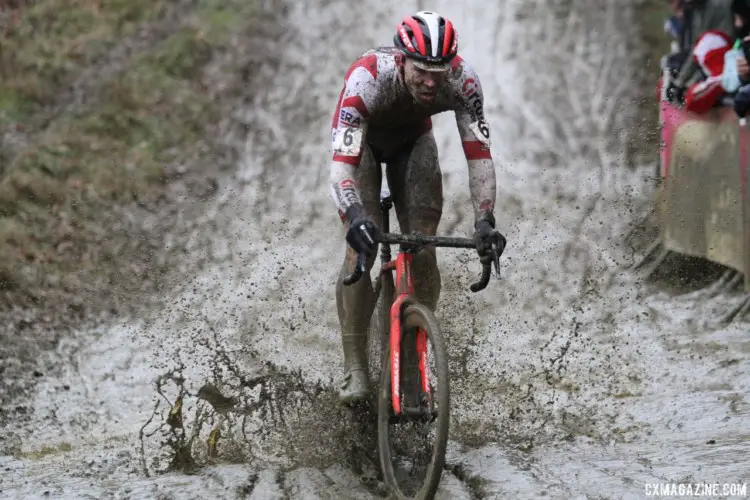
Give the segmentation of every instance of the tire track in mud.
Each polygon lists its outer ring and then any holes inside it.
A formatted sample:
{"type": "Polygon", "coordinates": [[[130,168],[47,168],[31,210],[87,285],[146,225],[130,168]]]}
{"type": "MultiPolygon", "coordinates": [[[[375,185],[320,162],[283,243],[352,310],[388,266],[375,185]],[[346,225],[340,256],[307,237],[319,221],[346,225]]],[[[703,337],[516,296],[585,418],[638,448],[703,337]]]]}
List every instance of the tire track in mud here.
{"type": "MultiPolygon", "coordinates": [[[[675,299],[648,288],[625,269],[632,250],[619,242],[640,214],[631,207],[644,204],[649,166],[634,172],[622,168],[633,107],[637,42],[631,39],[634,12],[628,2],[556,2],[510,0],[501,4],[437,2],[429,7],[451,18],[459,30],[462,55],[476,66],[482,78],[498,174],[498,224],[509,237],[503,279],[478,296],[467,291],[480,268],[469,253],[439,253],[444,286],[438,313],[446,333],[453,375],[452,436],[441,494],[448,498],[521,498],[643,494],[642,482],[686,479],[741,480],[744,467],[716,458],[719,453],[738,459],[743,441],[727,429],[747,421],[747,407],[741,395],[747,388],[747,346],[738,328],[713,329],[699,318],[705,311],[700,294],[675,299]],[[709,346],[716,344],[707,361],[697,366],[683,352],[709,346]],[[664,410],[666,397],[681,406],[664,410]],[[715,438],[714,452],[701,445],[715,438]]],[[[215,224],[223,230],[210,238],[222,257],[176,291],[171,306],[138,324],[117,325],[102,332],[82,332],[79,368],[57,381],[75,388],[66,405],[89,409],[98,400],[97,418],[77,422],[58,409],[58,423],[29,439],[26,449],[68,440],[74,445],[64,460],[108,473],[109,488],[132,498],[215,492],[262,498],[288,498],[305,490],[312,497],[377,497],[382,492],[375,476],[373,427],[334,405],[341,357],[332,289],[345,245],[327,187],[330,118],[347,65],[367,46],[390,43],[393,26],[410,6],[367,2],[353,4],[335,0],[321,3],[287,3],[285,53],[275,62],[259,63],[255,70],[270,86],[235,114],[250,130],[239,177],[223,189],[215,224]],[[196,475],[162,474],[182,446],[201,467],[196,475]],[[212,407],[208,382],[235,404],[222,418],[212,407]],[[218,456],[207,448],[211,431],[219,423],[218,456]],[[106,372],[121,355],[127,360],[113,376],[117,383],[107,381],[106,372]],[[157,396],[153,381],[168,373],[161,394],[157,396]],[[93,361],[98,353],[106,353],[112,360],[93,361]]],[[[466,167],[451,114],[435,118],[446,197],[442,230],[471,235],[466,167]]],[[[6,467],[39,478],[60,465],[55,451],[37,460],[6,460],[6,467]]],[[[86,487],[59,470],[58,491],[103,491],[104,474],[95,472],[86,487]]],[[[17,473],[11,473],[13,488],[25,490],[17,473]]],[[[36,404],[51,396],[41,391],[36,404]]]]}

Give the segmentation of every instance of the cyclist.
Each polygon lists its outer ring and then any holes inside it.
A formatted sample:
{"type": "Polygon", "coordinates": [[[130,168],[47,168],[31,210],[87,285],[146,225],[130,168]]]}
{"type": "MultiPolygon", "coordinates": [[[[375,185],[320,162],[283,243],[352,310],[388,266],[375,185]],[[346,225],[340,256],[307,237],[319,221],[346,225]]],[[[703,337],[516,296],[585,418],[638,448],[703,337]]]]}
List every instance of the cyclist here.
{"type": "MultiPolygon", "coordinates": [[[[369,272],[376,257],[378,228],[382,224],[379,200],[383,162],[401,231],[435,235],[442,213],[443,198],[441,170],[430,116],[453,109],[468,165],[470,191],[474,210],[477,250],[484,263],[492,259],[492,243],[502,252],[507,241],[495,228],[494,208],[496,193],[495,171],[490,151],[490,132],[484,114],[483,92],[477,74],[457,53],[457,35],[452,23],[435,12],[421,11],[402,20],[393,39],[395,47],[381,47],[369,50],[353,63],[347,73],[332,122],[333,155],[330,176],[333,197],[346,230],[347,250],[336,287],[336,297],[344,355],[344,376],[339,395],[340,402],[346,404],[367,398],[370,392],[367,371],[366,336],[375,301],[369,272]],[[342,281],[353,269],[359,252],[367,253],[367,272],[355,285],[343,286],[342,281]]],[[[413,257],[415,294],[419,300],[434,311],[442,285],[433,248],[423,250],[413,257]]]]}

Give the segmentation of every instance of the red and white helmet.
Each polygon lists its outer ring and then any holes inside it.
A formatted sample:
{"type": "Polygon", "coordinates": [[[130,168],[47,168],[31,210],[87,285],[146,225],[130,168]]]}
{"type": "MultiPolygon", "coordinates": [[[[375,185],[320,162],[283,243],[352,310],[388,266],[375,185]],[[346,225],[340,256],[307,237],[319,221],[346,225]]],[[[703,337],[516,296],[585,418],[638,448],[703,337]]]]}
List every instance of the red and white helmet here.
{"type": "Polygon", "coordinates": [[[413,15],[405,17],[398,27],[397,32],[394,36],[394,44],[408,57],[414,60],[416,65],[422,69],[430,71],[444,71],[449,69],[450,62],[457,53],[457,35],[452,23],[435,12],[427,11],[420,11],[413,15]]]}

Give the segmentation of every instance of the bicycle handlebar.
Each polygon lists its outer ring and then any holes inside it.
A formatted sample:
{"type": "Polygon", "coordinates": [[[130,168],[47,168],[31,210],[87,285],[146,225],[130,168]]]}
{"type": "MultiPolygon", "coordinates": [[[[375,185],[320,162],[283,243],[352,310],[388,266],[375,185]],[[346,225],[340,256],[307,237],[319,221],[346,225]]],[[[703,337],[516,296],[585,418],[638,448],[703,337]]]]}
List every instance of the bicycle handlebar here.
{"type": "MultiPolygon", "coordinates": [[[[386,233],[380,235],[377,239],[378,243],[397,244],[405,246],[425,246],[430,245],[438,247],[465,248],[471,248],[476,249],[476,245],[473,239],[469,238],[453,237],[431,236],[412,234],[404,234],[386,233]]],[[[500,277],[499,253],[497,248],[493,243],[493,257],[491,261],[484,263],[481,278],[470,286],[471,292],[477,292],[483,290],[488,285],[491,273],[493,263],[498,276],[500,277]]],[[[366,268],[366,255],[363,253],[358,253],[357,260],[354,271],[349,275],[343,278],[343,284],[348,286],[357,282],[365,272],[366,268]]]]}
{"type": "Polygon", "coordinates": [[[354,271],[342,280],[343,284],[347,286],[351,285],[357,282],[365,272],[366,263],[366,255],[363,253],[358,253],[357,259],[354,271]]]}

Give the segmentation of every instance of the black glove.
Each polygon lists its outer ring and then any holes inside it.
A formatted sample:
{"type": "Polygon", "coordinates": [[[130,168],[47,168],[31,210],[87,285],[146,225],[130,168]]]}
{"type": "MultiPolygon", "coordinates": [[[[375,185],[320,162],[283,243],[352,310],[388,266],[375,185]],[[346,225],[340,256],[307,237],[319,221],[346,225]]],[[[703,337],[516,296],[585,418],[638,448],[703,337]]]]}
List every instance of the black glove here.
{"type": "Polygon", "coordinates": [[[493,214],[489,213],[479,218],[475,223],[475,228],[474,239],[481,263],[486,264],[491,263],[493,259],[493,244],[495,244],[497,251],[497,258],[502,254],[506,245],[506,238],[500,232],[495,230],[495,220],[493,214]]]}
{"type": "Polygon", "coordinates": [[[684,95],[685,89],[682,87],[670,82],[666,91],[667,100],[671,103],[679,105],[682,105],[684,101],[684,95]]]}
{"type": "Polygon", "coordinates": [[[746,85],[748,86],[741,87],[734,97],[733,104],[733,108],[735,112],[739,118],[744,118],[750,110],[750,85],[746,85]]]}
{"type": "Polygon", "coordinates": [[[365,212],[361,205],[354,205],[347,209],[346,214],[349,227],[346,236],[346,240],[350,247],[358,253],[366,253],[368,256],[372,254],[375,248],[379,234],[379,229],[372,220],[365,212]]]}

